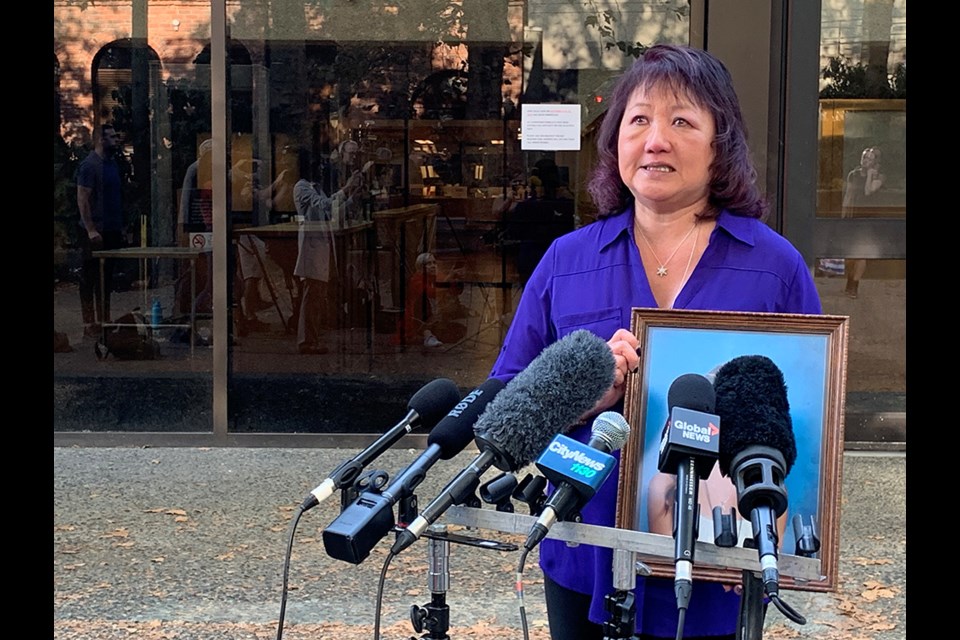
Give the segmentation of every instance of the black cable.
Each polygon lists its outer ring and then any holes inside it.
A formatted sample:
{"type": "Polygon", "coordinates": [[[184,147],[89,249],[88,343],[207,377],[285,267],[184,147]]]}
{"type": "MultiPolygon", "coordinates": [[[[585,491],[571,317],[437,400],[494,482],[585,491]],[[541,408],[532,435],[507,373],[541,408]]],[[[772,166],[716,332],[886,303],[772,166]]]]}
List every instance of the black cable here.
{"type": "Polygon", "coordinates": [[[528,626],[523,597],[523,585],[522,578],[525,561],[530,549],[525,546],[521,553],[518,563],[515,587],[519,605],[519,609],[521,620],[523,635],[523,640],[529,640],[529,635],[528,626]]]}
{"type": "Polygon", "coordinates": [[[380,625],[382,598],[384,587],[386,573],[390,563],[397,554],[390,551],[384,562],[379,579],[376,603],[375,615],[374,640],[380,640],[380,625]]]}
{"type": "Polygon", "coordinates": [[[685,616],[687,609],[685,608],[680,608],[678,611],[678,618],[677,633],[674,640],[682,640],[683,636],[683,630],[685,623],[685,616]]]}
{"type": "Polygon", "coordinates": [[[676,636],[676,640],[681,640],[683,637],[683,630],[685,622],[685,615],[688,608],[692,593],[692,582],[688,580],[676,580],[674,588],[678,609],[678,623],[676,636]]]}
{"type": "Polygon", "coordinates": [[[770,595],[769,598],[781,612],[787,617],[798,624],[802,625],[806,624],[806,619],[789,605],[780,599],[779,595],[770,595]]]}
{"type": "Polygon", "coordinates": [[[302,504],[296,511],[290,525],[288,542],[284,564],[282,586],[281,604],[276,639],[281,640],[282,636],[282,631],[285,614],[288,586],[289,567],[295,531],[300,518],[304,512],[302,504]]]}

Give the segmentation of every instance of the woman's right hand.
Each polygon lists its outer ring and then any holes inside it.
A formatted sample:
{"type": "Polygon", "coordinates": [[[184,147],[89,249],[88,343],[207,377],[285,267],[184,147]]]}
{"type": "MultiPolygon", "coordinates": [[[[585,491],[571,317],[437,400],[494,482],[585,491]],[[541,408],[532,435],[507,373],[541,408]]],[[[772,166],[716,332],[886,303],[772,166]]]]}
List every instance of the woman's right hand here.
{"type": "Polygon", "coordinates": [[[628,373],[634,373],[638,370],[640,358],[638,350],[639,341],[635,335],[627,329],[622,328],[617,330],[607,342],[614,357],[614,363],[615,367],[613,384],[592,409],[585,417],[592,416],[613,406],[624,397],[628,373]]]}

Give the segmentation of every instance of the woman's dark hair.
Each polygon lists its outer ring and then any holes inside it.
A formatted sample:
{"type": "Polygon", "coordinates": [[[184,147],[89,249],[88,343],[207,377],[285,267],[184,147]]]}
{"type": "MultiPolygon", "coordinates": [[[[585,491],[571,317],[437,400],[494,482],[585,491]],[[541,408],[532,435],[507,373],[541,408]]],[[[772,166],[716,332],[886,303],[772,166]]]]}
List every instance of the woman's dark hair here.
{"type": "Polygon", "coordinates": [[[757,174],[752,162],[746,140],[746,130],[731,76],[726,68],[717,58],[702,50],[686,46],[661,44],[650,47],[619,79],[613,90],[609,106],[600,127],[597,141],[598,161],[587,187],[598,208],[599,218],[623,211],[633,200],[633,196],[621,178],[618,166],[618,145],[619,129],[629,98],[638,87],[647,91],[656,88],[672,91],[691,100],[713,115],[716,132],[713,143],[715,155],[710,171],[708,210],[700,213],[700,217],[715,218],[723,208],[745,217],[762,218],[769,207],[755,184],[757,174]]]}

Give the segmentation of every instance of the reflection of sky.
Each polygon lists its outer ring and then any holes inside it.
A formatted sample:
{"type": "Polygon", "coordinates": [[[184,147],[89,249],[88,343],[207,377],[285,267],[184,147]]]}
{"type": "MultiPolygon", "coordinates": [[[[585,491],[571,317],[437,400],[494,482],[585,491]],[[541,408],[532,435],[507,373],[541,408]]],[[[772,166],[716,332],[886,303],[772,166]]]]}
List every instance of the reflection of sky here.
{"type": "MultiPolygon", "coordinates": [[[[780,333],[656,327],[648,330],[646,366],[643,377],[647,384],[647,405],[644,420],[644,453],[640,477],[641,487],[645,488],[657,470],[659,438],[668,416],[667,396],[670,385],[679,376],[689,373],[706,374],[719,365],[741,355],[763,355],[768,357],[782,370],[786,383],[797,450],[797,459],[785,481],[788,494],[788,525],[781,546],[784,552],[793,553],[796,541],[791,520],[795,514],[802,515],[804,524],[810,525],[810,516],[816,516],[820,483],[822,425],[825,412],[827,372],[827,336],[780,333]]],[[[638,530],[648,531],[646,489],[639,492],[638,515],[638,530]]]]}

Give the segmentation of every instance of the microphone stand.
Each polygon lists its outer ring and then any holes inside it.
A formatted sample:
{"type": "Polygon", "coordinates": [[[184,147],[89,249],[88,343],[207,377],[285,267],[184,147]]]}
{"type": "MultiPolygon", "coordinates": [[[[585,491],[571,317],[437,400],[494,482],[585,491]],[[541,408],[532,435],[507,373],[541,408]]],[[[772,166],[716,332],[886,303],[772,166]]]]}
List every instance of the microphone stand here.
{"type": "Polygon", "coordinates": [[[761,640],[766,609],[764,601],[764,589],[763,582],[754,571],[743,569],[742,574],[742,590],[738,618],[736,640],[761,640]]]}
{"type": "Polygon", "coordinates": [[[618,548],[614,548],[613,553],[613,580],[614,592],[605,596],[604,606],[606,611],[611,614],[611,620],[603,624],[604,640],[625,639],[635,638],[635,595],[633,591],[636,585],[636,552],[618,548]]]}
{"type": "MultiPolygon", "coordinates": [[[[484,549],[505,552],[516,551],[520,548],[512,543],[488,540],[447,532],[447,524],[431,524],[422,535],[428,539],[428,587],[431,592],[431,601],[422,606],[410,605],[410,622],[417,633],[422,633],[426,628],[429,632],[420,636],[421,640],[449,640],[450,609],[446,602],[446,593],[449,587],[450,576],[449,569],[450,543],[453,542],[484,549]]],[[[401,501],[401,508],[408,508],[415,512],[417,499],[413,497],[408,502],[401,501]]],[[[466,504],[479,504],[479,500],[474,494],[465,500],[466,504]]],[[[403,520],[409,522],[410,511],[404,514],[403,520]]],[[[415,636],[410,640],[417,640],[415,636]]]]}
{"type": "Polygon", "coordinates": [[[446,525],[429,525],[426,536],[428,539],[428,585],[431,592],[431,601],[421,607],[412,604],[410,611],[411,624],[418,633],[427,628],[430,632],[419,637],[423,639],[438,640],[451,640],[448,634],[450,617],[449,607],[446,603],[446,595],[449,585],[449,542],[444,536],[447,529],[446,525]]]}

